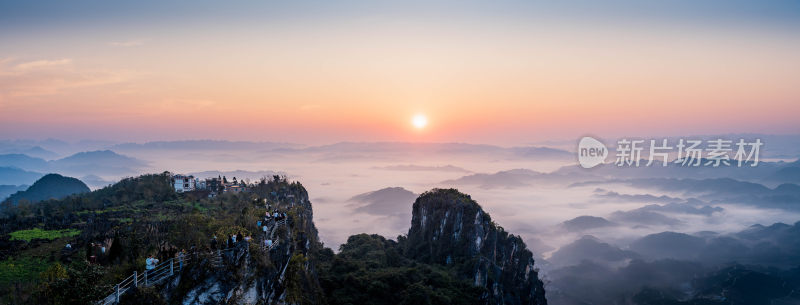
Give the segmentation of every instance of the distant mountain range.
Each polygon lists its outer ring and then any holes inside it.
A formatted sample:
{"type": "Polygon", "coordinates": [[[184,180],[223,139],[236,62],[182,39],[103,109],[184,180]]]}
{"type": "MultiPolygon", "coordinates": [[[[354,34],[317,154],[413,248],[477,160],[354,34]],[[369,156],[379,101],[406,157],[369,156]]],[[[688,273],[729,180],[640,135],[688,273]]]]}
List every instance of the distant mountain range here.
{"type": "Polygon", "coordinates": [[[78,178],[92,188],[99,188],[107,186],[113,184],[115,181],[106,180],[98,176],[94,175],[88,175],[78,178]]]}
{"type": "Polygon", "coordinates": [[[676,192],[712,203],[732,203],[749,204],[755,206],[796,210],[800,208],[797,204],[800,200],[800,185],[788,183],[782,184],[773,189],[758,183],[748,182],[727,178],[697,179],[653,178],[642,178],[640,179],[615,179],[603,181],[576,183],[571,186],[587,186],[614,183],[627,185],[639,188],[676,192]]]}
{"type": "Polygon", "coordinates": [[[127,156],[118,154],[110,150],[81,152],[59,160],[51,161],[56,170],[67,172],[118,175],[123,174],[129,174],[137,172],[133,169],[145,166],[146,162],[127,156]]]}
{"type": "Polygon", "coordinates": [[[563,266],[576,265],[585,260],[591,260],[597,262],[612,263],[622,261],[627,259],[640,258],[640,254],[630,251],[621,249],[615,246],[605,243],[590,235],[586,235],[570,244],[564,246],[552,254],[550,262],[558,266],[563,266]]]}
{"type": "Polygon", "coordinates": [[[564,221],[561,225],[562,228],[570,232],[579,232],[599,228],[612,226],[616,226],[618,225],[605,219],[601,217],[589,216],[579,216],[570,220],[564,221]]]}
{"type": "Polygon", "coordinates": [[[526,169],[511,169],[490,174],[488,173],[476,173],[464,176],[460,178],[443,181],[440,184],[457,186],[470,185],[475,185],[485,189],[500,188],[515,188],[524,187],[536,184],[542,184],[567,183],[592,179],[594,176],[578,173],[562,173],[558,172],[550,173],[544,173],[526,169]]]}
{"type": "Polygon", "coordinates": [[[267,150],[281,148],[295,148],[302,147],[302,145],[289,143],[268,142],[233,141],[215,140],[187,140],[183,141],[157,141],[141,143],[124,143],[111,146],[110,148],[114,150],[125,151],[148,150],[267,150]]]}
{"type": "Polygon", "coordinates": [[[43,140],[22,139],[10,140],[0,140],[0,154],[6,154],[19,153],[34,157],[50,160],[69,155],[82,151],[90,151],[107,149],[118,142],[98,140],[82,140],[75,142],[69,142],[52,138],[43,140]]]}
{"type": "Polygon", "coordinates": [[[689,166],[679,163],[669,162],[665,167],[657,160],[652,166],[646,166],[648,159],[640,159],[640,166],[617,166],[613,164],[603,164],[588,171],[576,164],[562,167],[551,174],[572,175],[582,175],[590,179],[599,180],[599,179],[624,177],[628,179],[651,178],[691,178],[695,179],[710,178],[729,178],[744,181],[764,183],[773,186],[783,183],[800,183],[800,159],[791,162],[779,161],[761,161],[755,167],[744,163],[740,168],[737,163],[732,161],[729,166],[714,167],[701,165],[709,161],[708,159],[700,159],[701,166],[689,166]]]}
{"type": "Polygon", "coordinates": [[[43,159],[29,156],[24,154],[5,154],[0,156],[0,166],[15,167],[28,170],[35,171],[47,171],[51,167],[49,162],[43,159]]]}
{"type": "Polygon", "coordinates": [[[401,187],[389,187],[374,191],[360,194],[352,197],[349,201],[357,204],[356,212],[360,212],[377,215],[398,215],[396,214],[408,215],[412,205],[418,195],[401,187]]]}
{"type": "Polygon", "coordinates": [[[421,171],[436,172],[434,171],[443,172],[451,172],[470,173],[471,171],[463,168],[451,165],[437,166],[428,166],[408,164],[406,165],[398,165],[378,167],[372,167],[372,169],[382,170],[397,171],[406,171],[410,172],[421,171]]]}
{"type": "Polygon", "coordinates": [[[543,147],[526,146],[518,147],[504,147],[492,145],[457,143],[421,143],[399,142],[341,142],[341,143],[288,150],[283,150],[284,152],[315,153],[322,155],[318,161],[340,161],[374,159],[385,159],[399,156],[403,157],[421,155],[427,156],[436,155],[444,155],[453,157],[470,156],[489,157],[493,159],[524,159],[547,160],[567,160],[574,158],[574,154],[565,150],[543,147]]]}
{"type": "Polygon", "coordinates": [[[0,153],[5,154],[22,154],[33,157],[45,159],[53,159],[58,157],[59,155],[56,153],[45,149],[40,146],[34,146],[32,147],[14,147],[6,149],[0,150],[0,153]]]}
{"type": "Polygon", "coordinates": [[[797,280],[800,246],[797,242],[800,231],[800,222],[793,224],[776,223],[768,226],[754,225],[738,233],[722,234],[708,231],[690,234],[667,231],[648,235],[635,240],[626,247],[610,244],[592,236],[585,236],[556,250],[548,260],[554,266],[546,273],[551,285],[547,287],[549,304],[629,304],[618,300],[632,298],[659,300],[637,302],[632,304],[797,304],[797,298],[790,293],[800,285],[797,280]],[[732,302],[709,302],[710,297],[722,295],[730,298],[732,302]],[[641,289],[656,289],[662,292],[647,296],[642,294],[641,289]],[[672,298],[695,298],[695,301],[663,301],[672,298]],[[689,292],[675,295],[669,293],[678,289],[689,292]],[[778,288],[783,291],[765,293],[778,288]],[[731,266],[740,271],[732,273],[731,266]],[[788,296],[788,302],[779,301],[788,296]],[[598,289],[587,289],[587,287],[601,287],[598,289]]]}
{"type": "Polygon", "coordinates": [[[234,151],[242,151],[264,155],[299,155],[306,154],[315,156],[317,162],[341,162],[355,160],[391,159],[399,156],[420,155],[476,156],[500,159],[569,160],[575,156],[570,152],[554,148],[530,146],[504,147],[492,145],[457,143],[423,143],[401,142],[341,142],[327,145],[311,146],[290,143],[202,140],[192,140],[188,141],[163,141],[139,143],[126,143],[109,146],[112,150],[123,152],[139,153],[144,152],[191,151],[195,152],[234,151]]]}
{"type": "Polygon", "coordinates": [[[136,173],[138,169],[147,165],[143,161],[107,150],[98,151],[82,152],[60,159],[48,161],[41,158],[32,157],[24,154],[8,154],[0,155],[0,184],[10,184],[14,185],[29,184],[41,177],[43,172],[54,172],[77,175],[124,175],[136,173]]]}
{"type": "Polygon", "coordinates": [[[4,201],[8,196],[17,192],[26,190],[28,187],[28,185],[0,185],[0,202],[4,201]]]}
{"type": "Polygon", "coordinates": [[[27,171],[19,168],[13,167],[0,167],[0,185],[29,185],[31,184],[43,176],[43,174],[36,172],[27,171]]]}
{"type": "Polygon", "coordinates": [[[24,191],[20,191],[9,196],[5,201],[17,204],[22,200],[26,200],[33,203],[53,198],[54,199],[59,199],[74,194],[89,192],[90,190],[87,185],[75,178],[62,176],[58,174],[47,174],[24,191]]]}

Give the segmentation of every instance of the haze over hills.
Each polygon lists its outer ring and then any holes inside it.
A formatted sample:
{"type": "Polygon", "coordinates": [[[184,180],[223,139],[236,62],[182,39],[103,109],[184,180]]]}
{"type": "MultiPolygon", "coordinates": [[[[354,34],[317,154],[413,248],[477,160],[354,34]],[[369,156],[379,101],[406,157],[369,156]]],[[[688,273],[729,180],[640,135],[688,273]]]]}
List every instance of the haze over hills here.
{"type": "Polygon", "coordinates": [[[5,154],[0,156],[0,166],[9,167],[15,167],[28,170],[42,172],[47,171],[50,167],[50,163],[40,158],[31,157],[27,155],[23,154],[5,154]]]}
{"type": "MultiPolygon", "coordinates": [[[[751,164],[744,164],[740,168],[735,161],[728,165],[722,165],[718,167],[708,166],[686,166],[681,163],[669,162],[666,167],[659,164],[648,166],[643,165],[649,163],[647,159],[640,160],[640,166],[616,166],[610,163],[592,169],[591,174],[596,180],[613,177],[630,179],[635,178],[677,178],[700,179],[726,178],[757,183],[766,183],[774,186],[781,183],[791,183],[796,181],[792,175],[785,176],[778,174],[784,171],[791,171],[800,167],[800,159],[794,158],[790,162],[782,161],[771,161],[761,160],[756,167],[751,164]]],[[[586,170],[577,165],[567,165],[553,172],[553,174],[569,175],[586,174],[586,170]]],[[[709,159],[700,159],[701,164],[707,163],[709,159]]]]}
{"type": "Polygon", "coordinates": [[[40,146],[33,146],[31,147],[13,147],[2,150],[0,150],[0,154],[22,154],[33,157],[40,158],[47,160],[56,159],[59,155],[56,153],[45,149],[40,146]]]}
{"type": "Polygon", "coordinates": [[[373,167],[374,169],[396,171],[439,171],[450,172],[469,173],[470,171],[466,169],[459,167],[451,165],[437,166],[429,166],[408,164],[406,165],[396,165],[377,167],[373,167]]]}
{"type": "Polygon", "coordinates": [[[563,228],[568,231],[577,232],[606,227],[614,226],[618,225],[605,219],[601,217],[589,216],[579,216],[570,220],[565,221],[561,224],[563,228]]]}
{"type": "Polygon", "coordinates": [[[135,173],[137,169],[147,165],[143,161],[123,155],[118,154],[110,150],[96,151],[82,152],[57,160],[51,161],[54,167],[60,171],[68,173],[77,172],[89,172],[97,174],[120,175],[135,173]]]}
{"type": "Polygon", "coordinates": [[[800,166],[796,166],[797,162],[794,162],[795,166],[787,167],[782,168],[777,171],[771,175],[763,179],[768,182],[779,183],[789,183],[800,184],[800,166]]]}
{"type": "Polygon", "coordinates": [[[269,150],[285,148],[292,148],[303,147],[300,144],[267,142],[235,141],[217,140],[186,140],[182,141],[158,141],[139,143],[127,143],[115,144],[109,148],[113,150],[125,151],[148,150],[182,150],[184,151],[201,150],[269,150]]]}
{"type": "Polygon", "coordinates": [[[346,162],[356,160],[376,160],[395,159],[399,157],[418,156],[452,155],[464,157],[496,158],[514,160],[568,160],[572,159],[572,154],[566,151],[552,148],[527,146],[517,147],[505,147],[490,145],[458,143],[423,143],[401,142],[342,142],[326,145],[310,146],[288,143],[200,140],[194,141],[176,141],[133,143],[127,143],[115,145],[109,148],[123,153],[138,154],[175,153],[180,152],[187,153],[220,153],[235,152],[267,157],[282,156],[311,156],[315,162],[346,162]]]}
{"type": "Polygon", "coordinates": [[[4,201],[8,196],[17,192],[26,190],[29,186],[27,185],[0,185],[0,202],[4,201]]]}
{"type": "Polygon", "coordinates": [[[24,170],[14,167],[0,167],[0,185],[29,185],[31,184],[43,176],[43,174],[24,170]]]}
{"type": "MultiPolygon", "coordinates": [[[[510,147],[482,144],[450,143],[373,142],[341,142],[324,145],[307,145],[295,143],[259,141],[197,140],[175,140],[171,141],[127,142],[96,140],[84,140],[69,142],[56,139],[37,140],[25,139],[0,140],[0,154],[18,153],[46,159],[69,155],[83,151],[104,150],[108,149],[122,151],[155,150],[250,150],[298,152],[299,151],[314,152],[330,151],[349,152],[363,151],[370,152],[409,152],[419,150],[429,153],[473,153],[477,154],[494,153],[498,155],[516,155],[520,157],[574,159],[573,151],[576,139],[561,141],[546,141],[523,146],[510,147]],[[37,151],[47,155],[36,155],[37,151]]],[[[723,139],[744,138],[751,139],[760,138],[769,146],[762,153],[765,158],[796,160],[800,157],[800,135],[738,134],[725,134],[723,135],[702,135],[681,137],[687,139],[723,139]]],[[[612,144],[617,142],[612,139],[604,142],[612,144]]],[[[678,138],[668,138],[674,141],[678,138]]]]}
{"type": "Polygon", "coordinates": [[[623,295],[634,299],[634,304],[701,304],[732,304],[725,301],[716,301],[720,295],[726,295],[729,300],[746,304],[794,303],[798,300],[789,291],[800,284],[796,279],[800,271],[796,267],[800,261],[800,249],[795,241],[800,235],[800,222],[793,225],[778,223],[769,226],[757,225],[733,234],[715,234],[708,232],[695,235],[672,232],[664,232],[646,236],[632,242],[628,249],[604,242],[596,237],[585,236],[553,253],[549,261],[553,266],[543,263],[550,269],[546,273],[551,283],[548,287],[548,303],[567,304],[579,304],[591,301],[609,303],[621,301],[623,295]],[[782,288],[780,293],[765,293],[759,281],[778,282],[782,288]],[[762,280],[753,281],[747,277],[756,277],[762,280]]]}
{"type": "Polygon", "coordinates": [[[109,175],[120,175],[136,173],[139,169],[146,165],[146,163],[131,157],[121,155],[109,150],[81,152],[61,159],[46,161],[44,159],[32,157],[22,154],[12,154],[0,155],[0,166],[13,167],[35,172],[59,172],[63,173],[84,175],[88,174],[109,175]]]}
{"type": "MultiPolygon", "coordinates": [[[[800,208],[800,185],[787,183],[779,185],[773,189],[761,184],[736,180],[728,178],[698,179],[652,178],[642,178],[644,179],[620,180],[610,180],[599,182],[590,182],[576,183],[571,186],[581,186],[611,184],[623,184],[645,189],[651,189],[691,196],[713,203],[735,203],[753,205],[764,207],[790,209],[796,209],[800,208]]],[[[691,203],[703,203],[696,200],[691,203]]]]}
{"type": "Polygon", "coordinates": [[[485,189],[500,188],[519,188],[539,184],[546,184],[550,185],[555,184],[562,183],[566,181],[582,181],[596,179],[598,178],[592,175],[580,174],[545,173],[527,169],[512,169],[489,174],[490,173],[476,173],[464,176],[457,179],[451,179],[440,182],[441,184],[450,185],[461,185],[459,186],[471,185],[478,186],[485,189]]]}
{"type": "Polygon", "coordinates": [[[554,252],[549,262],[557,266],[568,266],[577,265],[585,261],[591,261],[596,263],[611,264],[624,264],[626,260],[641,258],[637,252],[623,250],[615,246],[605,243],[590,235],[586,235],[570,244],[561,247],[558,251],[554,252]]]}
{"type": "Polygon", "coordinates": [[[79,178],[79,179],[92,189],[96,189],[104,187],[114,183],[117,181],[103,179],[103,178],[96,175],[91,174],[89,175],[83,176],[79,178]]]}
{"type": "MultiPolygon", "coordinates": [[[[225,149],[226,141],[185,141],[189,143],[132,144],[124,151],[119,147],[121,155],[142,161],[134,171],[169,172],[195,175],[199,178],[223,176],[251,179],[282,175],[303,181],[314,201],[314,225],[320,229],[319,239],[332,248],[351,243],[346,258],[366,259],[358,249],[374,247],[384,258],[399,249],[390,239],[358,234],[370,231],[387,237],[407,234],[411,218],[411,208],[418,194],[435,187],[444,188],[456,187],[480,200],[483,209],[507,230],[520,235],[537,258],[537,266],[547,280],[548,304],[612,303],[639,297],[652,301],[654,289],[668,299],[687,300],[696,297],[711,298],[691,282],[695,275],[705,283],[716,283],[715,270],[737,263],[747,270],[772,278],[786,279],[788,275],[759,268],[787,270],[796,262],[791,245],[792,229],[773,228],[782,234],[780,241],[761,238],[749,240],[739,235],[755,224],[796,223],[800,217],[797,202],[799,185],[790,182],[800,161],[762,161],[757,167],[687,168],[676,166],[660,167],[620,168],[609,164],[588,170],[574,166],[574,155],[568,160],[553,158],[542,161],[520,155],[523,150],[487,145],[432,143],[417,146],[406,143],[344,143],[316,146],[273,147],[233,141],[230,149],[225,149]],[[670,252],[670,240],[657,237],[675,235],[703,241],[694,247],[695,255],[670,252]],[[653,284],[646,291],[640,283],[653,284]],[[205,144],[218,146],[205,149],[205,144]]],[[[102,187],[125,176],[89,173],[76,174],[93,187],[102,187]]],[[[9,155],[20,160],[51,164],[55,162],[9,155]]],[[[346,281],[335,276],[331,281],[346,281]]]]}
{"type": "Polygon", "coordinates": [[[386,215],[407,214],[411,209],[411,204],[417,196],[417,195],[401,187],[390,187],[357,195],[348,200],[359,204],[354,211],[379,215],[386,215]]]}
{"type": "Polygon", "coordinates": [[[89,140],[67,141],[50,138],[45,140],[25,139],[0,140],[0,153],[6,154],[13,153],[19,153],[50,160],[84,151],[105,150],[117,142],[112,141],[96,140],[89,140]]]}

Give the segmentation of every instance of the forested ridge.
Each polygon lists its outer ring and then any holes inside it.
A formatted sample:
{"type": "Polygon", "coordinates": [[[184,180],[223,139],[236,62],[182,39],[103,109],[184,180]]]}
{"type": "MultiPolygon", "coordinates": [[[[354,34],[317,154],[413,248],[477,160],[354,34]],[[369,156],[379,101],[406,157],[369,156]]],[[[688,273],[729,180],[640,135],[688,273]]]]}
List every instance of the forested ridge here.
{"type": "Polygon", "coordinates": [[[175,279],[150,287],[141,287],[123,295],[120,303],[183,304],[255,303],[274,304],[546,304],[544,292],[533,264],[532,256],[519,237],[505,233],[470,197],[455,190],[434,190],[424,193],[414,204],[414,220],[408,234],[397,236],[394,241],[378,235],[358,234],[350,237],[335,253],[319,241],[307,192],[301,184],[276,175],[248,185],[248,192],[222,194],[212,197],[205,191],[176,193],[170,183],[171,174],[166,172],[123,179],[119,183],[91,192],[33,204],[5,205],[2,211],[3,222],[0,233],[0,302],[10,304],[87,304],[105,298],[116,284],[145,267],[145,259],[150,255],[163,261],[174,257],[182,249],[195,256],[195,262],[176,272],[175,279]],[[236,243],[234,255],[221,258],[224,262],[214,262],[214,251],[223,247],[231,235],[253,237],[246,243],[236,243]],[[286,213],[285,223],[259,238],[266,212],[286,213]],[[276,236],[274,245],[267,247],[260,245],[266,236],[276,236]]]}

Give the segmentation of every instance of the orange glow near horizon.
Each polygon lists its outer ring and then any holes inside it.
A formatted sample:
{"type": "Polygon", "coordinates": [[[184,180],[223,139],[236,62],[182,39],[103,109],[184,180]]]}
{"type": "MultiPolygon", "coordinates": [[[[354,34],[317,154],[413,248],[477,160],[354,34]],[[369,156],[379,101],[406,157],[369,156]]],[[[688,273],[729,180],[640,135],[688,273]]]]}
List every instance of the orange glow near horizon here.
{"type": "Polygon", "coordinates": [[[338,141],[438,141],[506,144],[575,137],[589,132],[613,136],[702,134],[740,132],[789,133],[798,131],[795,114],[800,112],[800,42],[785,37],[721,31],[702,35],[659,29],[647,30],[611,28],[578,29],[567,26],[548,30],[511,24],[430,26],[424,34],[389,23],[366,27],[353,24],[311,28],[295,25],[266,30],[257,27],[231,32],[204,26],[202,38],[177,32],[148,32],[148,38],[129,43],[100,43],[96,37],[76,35],[67,45],[52,39],[20,39],[19,49],[49,50],[28,54],[5,47],[0,55],[0,138],[49,137],[117,139],[137,141],[200,138],[328,143],[338,141]],[[407,122],[420,108],[436,119],[435,126],[407,122]],[[98,45],[91,51],[83,45],[98,45]]]}

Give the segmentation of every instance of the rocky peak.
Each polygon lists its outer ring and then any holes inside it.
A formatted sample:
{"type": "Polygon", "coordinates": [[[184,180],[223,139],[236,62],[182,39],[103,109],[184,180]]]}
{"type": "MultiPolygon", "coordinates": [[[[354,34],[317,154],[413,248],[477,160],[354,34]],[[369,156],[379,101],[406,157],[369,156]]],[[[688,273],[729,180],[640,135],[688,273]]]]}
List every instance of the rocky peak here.
{"type": "Polygon", "coordinates": [[[406,256],[422,262],[455,266],[463,277],[467,278],[477,286],[486,288],[487,292],[483,297],[484,304],[546,304],[545,294],[542,281],[538,277],[538,273],[534,266],[533,254],[526,247],[521,237],[510,234],[493,222],[490,216],[470,196],[453,189],[434,189],[419,196],[413,206],[412,223],[408,235],[406,250],[406,256]]]}
{"type": "MultiPolygon", "coordinates": [[[[262,198],[267,198],[272,208],[287,214],[287,219],[279,225],[274,224],[272,237],[275,243],[271,248],[263,248],[260,236],[255,234],[252,243],[238,242],[233,251],[221,252],[206,259],[204,263],[196,264],[172,283],[164,287],[162,293],[167,300],[184,304],[315,304],[324,303],[323,295],[317,279],[316,264],[316,254],[322,246],[318,239],[317,230],[314,225],[312,206],[305,189],[300,183],[290,183],[282,179],[276,179],[271,182],[254,187],[254,193],[262,198]],[[172,291],[182,291],[173,295],[172,291]],[[190,289],[176,289],[182,287],[190,289]]],[[[260,216],[262,207],[262,200],[257,201],[260,216]]]]}

